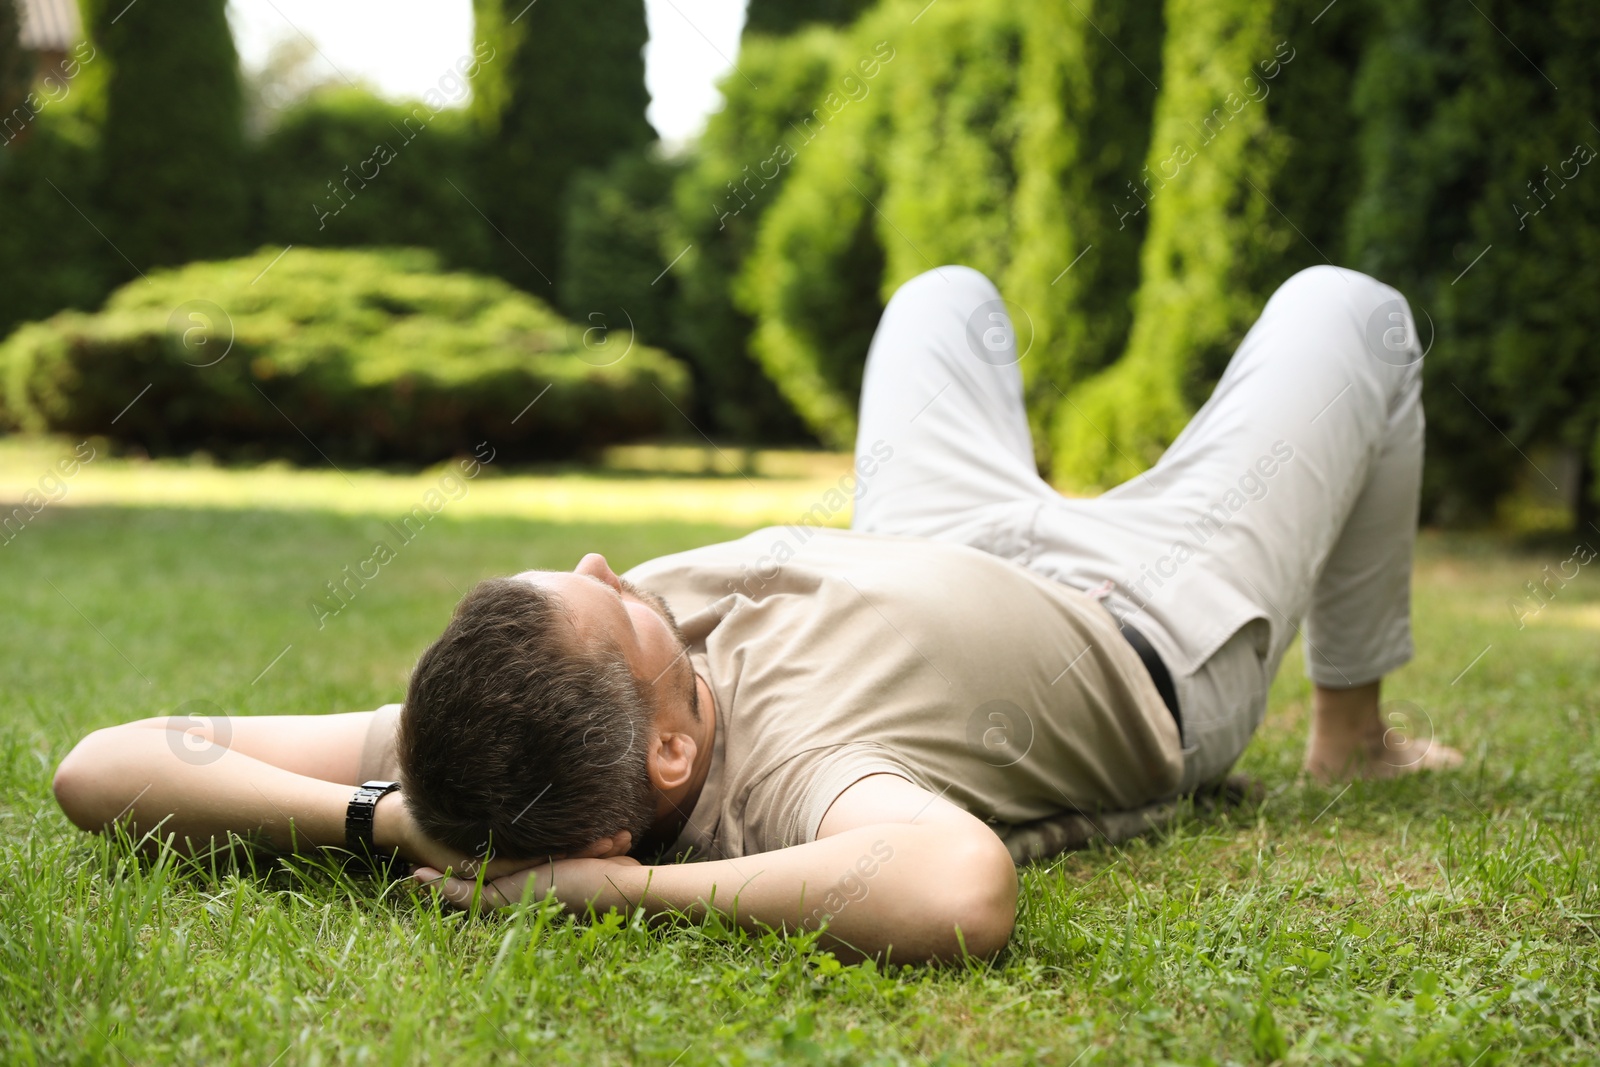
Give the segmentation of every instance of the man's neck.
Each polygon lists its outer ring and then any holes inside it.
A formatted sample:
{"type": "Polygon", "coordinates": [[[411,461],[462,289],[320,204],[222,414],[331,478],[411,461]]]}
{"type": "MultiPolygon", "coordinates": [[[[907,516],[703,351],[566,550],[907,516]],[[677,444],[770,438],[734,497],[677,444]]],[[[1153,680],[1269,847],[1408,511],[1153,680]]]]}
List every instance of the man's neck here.
{"type": "Polygon", "coordinates": [[[700,713],[693,772],[685,784],[658,797],[656,818],[648,833],[648,839],[652,846],[668,847],[681,833],[697,803],[710,771],[718,722],[715,699],[708,683],[696,672],[695,679],[700,713]]]}

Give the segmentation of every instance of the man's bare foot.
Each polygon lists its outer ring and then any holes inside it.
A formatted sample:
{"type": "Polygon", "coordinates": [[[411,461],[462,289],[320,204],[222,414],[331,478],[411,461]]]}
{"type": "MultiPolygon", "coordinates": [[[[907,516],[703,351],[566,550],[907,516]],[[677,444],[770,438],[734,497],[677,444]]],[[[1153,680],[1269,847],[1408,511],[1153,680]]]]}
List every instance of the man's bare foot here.
{"type": "Polygon", "coordinates": [[[1313,700],[1313,722],[1304,768],[1314,780],[1324,783],[1360,778],[1385,779],[1424,770],[1451,770],[1465,762],[1461,752],[1435,739],[1425,712],[1394,709],[1382,713],[1379,703],[1379,681],[1347,689],[1316,688],[1313,700]]]}
{"type": "Polygon", "coordinates": [[[1459,751],[1434,739],[1409,738],[1387,744],[1380,740],[1376,745],[1348,745],[1318,744],[1315,739],[1308,748],[1304,769],[1313,779],[1323,784],[1354,779],[1386,779],[1424,770],[1451,770],[1461,765],[1465,759],[1459,751]]]}

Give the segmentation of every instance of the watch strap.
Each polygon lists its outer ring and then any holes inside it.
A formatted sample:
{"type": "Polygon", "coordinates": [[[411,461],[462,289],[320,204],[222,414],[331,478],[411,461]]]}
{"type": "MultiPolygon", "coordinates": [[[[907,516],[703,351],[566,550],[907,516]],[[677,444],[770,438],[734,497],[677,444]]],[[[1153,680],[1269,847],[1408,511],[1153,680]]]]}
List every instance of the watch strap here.
{"type": "Polygon", "coordinates": [[[375,845],[373,833],[376,804],[385,796],[400,789],[400,783],[395,781],[373,780],[364,783],[358,788],[347,805],[345,827],[345,844],[347,849],[359,857],[370,862],[375,860],[375,845]]]}

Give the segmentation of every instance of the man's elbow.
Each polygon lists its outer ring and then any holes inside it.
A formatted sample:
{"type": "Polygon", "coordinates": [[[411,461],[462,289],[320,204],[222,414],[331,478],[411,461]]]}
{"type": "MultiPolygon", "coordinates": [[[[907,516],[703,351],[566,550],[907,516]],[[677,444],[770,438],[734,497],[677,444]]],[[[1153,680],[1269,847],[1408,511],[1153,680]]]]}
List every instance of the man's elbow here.
{"type": "Polygon", "coordinates": [[[976,957],[990,957],[999,953],[1007,944],[1015,924],[1018,893],[1018,875],[1008,851],[998,837],[986,833],[984,837],[962,842],[949,858],[950,869],[961,872],[961,877],[953,880],[937,909],[941,926],[952,936],[952,943],[936,955],[954,959],[964,953],[976,957]]]}
{"type": "Polygon", "coordinates": [[[101,791],[98,787],[103,779],[104,769],[96,754],[106,742],[107,729],[89,734],[72,749],[57,768],[52,780],[52,790],[57,801],[69,820],[80,829],[87,831],[100,831],[109,820],[99,811],[98,796],[101,791]]]}

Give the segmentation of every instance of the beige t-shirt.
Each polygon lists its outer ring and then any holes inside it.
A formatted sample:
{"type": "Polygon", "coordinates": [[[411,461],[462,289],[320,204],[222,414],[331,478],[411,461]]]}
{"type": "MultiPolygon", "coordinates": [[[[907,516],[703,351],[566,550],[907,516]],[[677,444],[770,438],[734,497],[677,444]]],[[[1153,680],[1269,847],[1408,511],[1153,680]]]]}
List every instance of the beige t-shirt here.
{"type": "Polygon", "coordinates": [[[711,771],[677,846],[701,858],[735,857],[812,841],[831,802],[858,779],[880,771],[901,775],[991,823],[1004,839],[1009,826],[1068,811],[1125,810],[1167,796],[1178,786],[1183,766],[1178,730],[1139,659],[1102,606],[1086,595],[982,551],[943,542],[784,526],[644,563],[625,577],[667,599],[690,641],[691,658],[715,694],[717,717],[711,771]]]}

